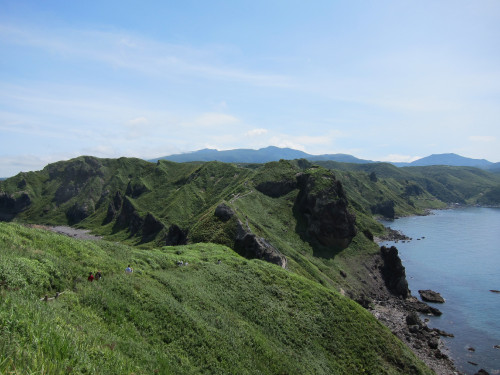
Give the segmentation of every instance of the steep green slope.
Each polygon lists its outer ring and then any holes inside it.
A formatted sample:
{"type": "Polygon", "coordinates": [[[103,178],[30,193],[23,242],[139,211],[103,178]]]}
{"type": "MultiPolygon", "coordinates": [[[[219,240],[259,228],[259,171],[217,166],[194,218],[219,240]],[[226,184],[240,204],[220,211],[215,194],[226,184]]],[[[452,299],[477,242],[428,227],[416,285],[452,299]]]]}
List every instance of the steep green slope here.
{"type": "Polygon", "coordinates": [[[357,164],[318,162],[328,168],[319,167],[305,160],[286,161],[240,166],[218,162],[202,163],[178,163],[163,161],[154,164],[138,159],[101,159],[90,157],[80,157],[69,161],[51,164],[39,172],[23,173],[0,183],[0,216],[8,220],[55,225],[70,224],[89,229],[111,241],[118,241],[145,248],[203,242],[223,244],[250,258],[267,259],[305,277],[336,289],[342,288],[350,296],[356,299],[376,293],[366,281],[366,264],[379,250],[372,237],[383,232],[383,227],[373,219],[374,215],[389,217],[423,213],[425,209],[445,207],[448,203],[459,202],[496,204],[500,177],[474,168],[440,167],[420,167],[398,168],[385,163],[357,164]],[[221,216],[215,213],[221,208],[227,212],[221,216]]]}
{"type": "Polygon", "coordinates": [[[0,373],[25,374],[29,373],[162,374],[222,373],[245,374],[360,374],[425,374],[430,373],[399,340],[357,304],[331,290],[272,264],[255,260],[246,260],[222,245],[202,244],[145,250],[105,241],[82,241],[14,224],[0,223],[0,373]],[[87,272],[102,269],[104,278],[92,283],[86,281],[87,272]],[[65,291],[58,298],[45,302],[39,299],[46,294],[52,296],[57,291],[65,291]],[[136,270],[132,275],[122,272],[128,263],[136,270]],[[176,262],[181,259],[190,265],[177,267],[176,262]]]}
{"type": "Polygon", "coordinates": [[[376,202],[381,203],[385,200],[391,200],[395,203],[394,207],[396,216],[421,213],[422,209],[433,208],[441,208],[449,204],[481,204],[500,205],[500,199],[495,199],[495,192],[500,186],[500,176],[494,173],[471,167],[435,166],[398,168],[386,163],[354,164],[331,162],[317,162],[318,164],[335,171],[353,200],[367,209],[376,202]],[[370,178],[372,184],[360,183],[363,179],[370,178]],[[487,202],[482,198],[485,194],[491,196],[487,202]]]}

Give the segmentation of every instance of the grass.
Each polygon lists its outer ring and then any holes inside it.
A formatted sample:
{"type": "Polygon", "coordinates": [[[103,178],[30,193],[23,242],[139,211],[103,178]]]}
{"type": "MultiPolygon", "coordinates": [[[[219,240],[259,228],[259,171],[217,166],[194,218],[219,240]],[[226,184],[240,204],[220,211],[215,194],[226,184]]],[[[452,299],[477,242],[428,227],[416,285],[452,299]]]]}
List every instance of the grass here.
{"type": "Polygon", "coordinates": [[[399,374],[421,374],[430,373],[401,342],[357,304],[320,284],[281,268],[261,261],[244,259],[227,247],[213,244],[201,244],[144,250],[105,241],[82,241],[15,224],[0,223],[0,279],[1,283],[0,326],[0,373],[29,374],[199,374],[297,374],[349,374],[356,373],[399,374]],[[101,269],[104,276],[100,282],[86,282],[87,272],[101,269]],[[57,291],[64,291],[58,299],[47,302],[39,300],[46,294],[52,295],[57,291]],[[127,276],[123,271],[129,262],[136,271],[127,276]],[[175,262],[182,259],[190,265],[180,267],[175,262]]]}

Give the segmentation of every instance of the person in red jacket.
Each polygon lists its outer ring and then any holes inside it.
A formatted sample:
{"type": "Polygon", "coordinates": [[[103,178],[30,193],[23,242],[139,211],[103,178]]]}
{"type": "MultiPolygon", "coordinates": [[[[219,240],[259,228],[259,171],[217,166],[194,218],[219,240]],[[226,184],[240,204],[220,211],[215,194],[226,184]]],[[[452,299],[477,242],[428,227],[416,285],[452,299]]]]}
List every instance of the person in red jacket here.
{"type": "Polygon", "coordinates": [[[94,280],[94,276],[92,272],[90,272],[88,277],[88,281],[92,282],[94,280]]]}

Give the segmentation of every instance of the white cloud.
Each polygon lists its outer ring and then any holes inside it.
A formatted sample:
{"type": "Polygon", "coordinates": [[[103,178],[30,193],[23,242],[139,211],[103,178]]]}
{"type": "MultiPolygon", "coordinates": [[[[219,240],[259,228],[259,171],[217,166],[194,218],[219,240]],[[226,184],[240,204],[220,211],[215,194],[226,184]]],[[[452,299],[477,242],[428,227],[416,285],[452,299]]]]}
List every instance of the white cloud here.
{"type": "Polygon", "coordinates": [[[51,31],[3,23],[0,27],[0,39],[10,44],[26,45],[41,49],[50,53],[60,54],[66,58],[75,58],[81,61],[86,59],[106,64],[114,68],[124,68],[150,75],[164,77],[177,77],[181,75],[195,76],[212,80],[223,80],[242,83],[254,86],[277,87],[290,87],[294,85],[290,77],[243,69],[223,63],[225,50],[218,48],[196,48],[189,46],[166,43],[138,36],[125,31],[105,31],[70,29],[55,29],[51,31]]]}
{"type": "Polygon", "coordinates": [[[182,126],[192,127],[215,128],[222,126],[228,125],[232,125],[236,124],[240,122],[240,120],[234,116],[227,114],[223,113],[211,112],[201,114],[194,119],[190,121],[181,123],[182,126]]]}
{"type": "Polygon", "coordinates": [[[476,142],[480,142],[487,143],[496,141],[496,137],[494,136],[470,136],[467,138],[471,141],[476,142]]]}
{"type": "Polygon", "coordinates": [[[127,123],[127,125],[132,126],[142,126],[148,123],[148,119],[144,117],[139,117],[131,119],[127,123]]]}
{"type": "Polygon", "coordinates": [[[401,154],[390,154],[379,158],[378,161],[395,162],[405,162],[409,163],[422,158],[421,156],[399,155],[401,154]]]}
{"type": "Polygon", "coordinates": [[[245,135],[245,136],[252,137],[263,135],[268,133],[268,130],[266,129],[261,128],[257,128],[246,132],[245,135]]]}

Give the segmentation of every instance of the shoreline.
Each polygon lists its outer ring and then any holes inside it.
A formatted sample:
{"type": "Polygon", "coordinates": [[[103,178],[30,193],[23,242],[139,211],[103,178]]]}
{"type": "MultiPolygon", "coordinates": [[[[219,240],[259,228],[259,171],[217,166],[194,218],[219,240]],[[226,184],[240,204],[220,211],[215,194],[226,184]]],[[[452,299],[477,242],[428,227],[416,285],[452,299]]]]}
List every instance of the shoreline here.
{"type": "MultiPolygon", "coordinates": [[[[452,336],[452,334],[433,328],[429,328],[425,316],[430,315],[438,316],[442,312],[422,301],[410,294],[401,294],[401,289],[394,291],[387,283],[388,281],[393,284],[402,285],[406,280],[404,269],[399,269],[397,265],[390,266],[383,257],[382,250],[365,263],[365,268],[370,271],[370,278],[366,280],[369,288],[367,296],[362,298],[361,303],[379,322],[385,326],[423,362],[438,375],[465,375],[458,370],[450,355],[450,351],[441,338],[443,336],[452,336]],[[394,275],[401,271],[398,280],[394,281],[385,280],[382,269],[391,267],[390,273],[394,275]]],[[[401,260],[397,254],[395,258],[401,260]]],[[[397,259],[393,259],[397,263],[397,259]]]]}

